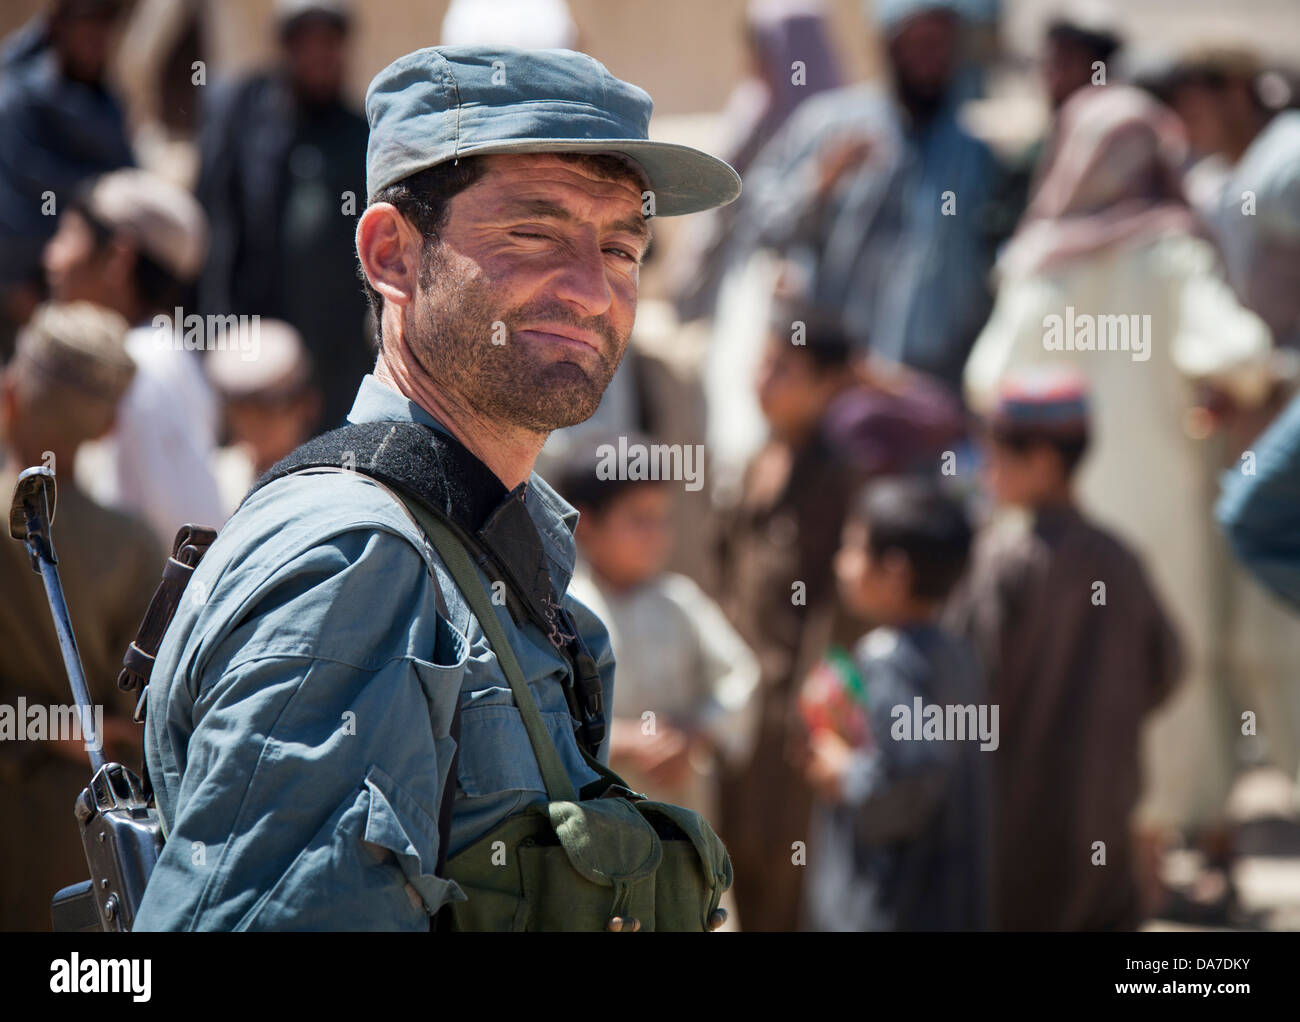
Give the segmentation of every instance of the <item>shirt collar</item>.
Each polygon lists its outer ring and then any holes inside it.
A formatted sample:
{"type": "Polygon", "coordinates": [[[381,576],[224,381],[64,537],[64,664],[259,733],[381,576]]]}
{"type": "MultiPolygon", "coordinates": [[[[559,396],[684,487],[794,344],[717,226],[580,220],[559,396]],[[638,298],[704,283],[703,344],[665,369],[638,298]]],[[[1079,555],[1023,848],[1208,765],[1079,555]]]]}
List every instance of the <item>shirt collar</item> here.
{"type": "MultiPolygon", "coordinates": [[[[532,472],[525,493],[525,504],[540,535],[552,569],[552,575],[559,593],[565,592],[574,570],[576,555],[574,532],[578,518],[578,511],[570,505],[537,473],[532,472]]],[[[419,404],[405,397],[371,374],[367,374],[362,381],[347,420],[353,423],[392,421],[414,422],[450,435],[450,431],[419,404]]]]}

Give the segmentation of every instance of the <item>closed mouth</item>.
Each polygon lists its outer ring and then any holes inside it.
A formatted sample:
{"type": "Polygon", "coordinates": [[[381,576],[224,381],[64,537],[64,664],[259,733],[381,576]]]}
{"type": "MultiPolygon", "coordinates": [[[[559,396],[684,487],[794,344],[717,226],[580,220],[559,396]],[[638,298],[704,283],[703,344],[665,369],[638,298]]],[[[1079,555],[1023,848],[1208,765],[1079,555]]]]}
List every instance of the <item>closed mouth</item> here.
{"type": "Polygon", "coordinates": [[[563,332],[552,329],[524,329],[517,332],[522,335],[529,335],[549,343],[588,349],[599,352],[598,344],[587,336],[574,332],[563,332]]]}

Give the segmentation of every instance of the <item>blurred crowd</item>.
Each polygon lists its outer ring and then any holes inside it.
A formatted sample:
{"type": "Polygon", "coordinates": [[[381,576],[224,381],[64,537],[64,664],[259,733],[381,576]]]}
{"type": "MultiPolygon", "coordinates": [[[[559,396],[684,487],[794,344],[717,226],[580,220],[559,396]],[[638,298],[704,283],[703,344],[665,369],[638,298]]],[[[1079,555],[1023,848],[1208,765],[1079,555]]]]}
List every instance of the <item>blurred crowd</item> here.
{"type": "MultiPolygon", "coordinates": [[[[732,929],[1129,929],[1152,917],[1245,926],[1226,873],[1234,852],[1228,797],[1243,770],[1268,766],[1293,778],[1300,763],[1300,695],[1288,666],[1299,651],[1300,559],[1291,507],[1300,508],[1300,412],[1293,406],[1300,335],[1300,69],[1218,41],[1153,58],[1104,4],[1063,5],[1045,22],[1032,86],[1050,116],[1030,145],[990,144],[968,116],[1014,68],[1000,45],[997,0],[878,0],[864,9],[885,56],[879,80],[847,81],[827,12],[815,0],[751,0],[742,29],[748,62],[709,147],[743,175],[742,198],[657,240],[646,268],[663,286],[642,302],[628,354],[592,420],[551,437],[537,467],[581,513],[575,594],[609,625],[617,658],[611,765],[636,789],[705,811],[729,847],[737,877],[728,901],[732,929]],[[618,448],[703,450],[703,487],[672,479],[610,479],[597,465],[618,448]],[[1223,883],[1178,888],[1163,866],[1174,849],[1195,848],[1223,883]]],[[[179,525],[222,525],[259,475],[310,436],[342,423],[376,352],[352,240],[362,206],[367,123],[344,89],[357,11],[345,0],[275,0],[276,62],[239,80],[207,79],[193,30],[176,26],[158,101],[192,159],[163,159],[128,117],[107,71],[132,5],[121,0],[55,0],[0,48],[0,476],[45,463],[60,473],[55,540],[86,676],[109,712],[109,752],[132,763],[140,756],[133,704],[113,684],[179,525]]],[[[46,928],[50,893],[84,875],[70,806],[87,773],[79,744],[0,742],[0,813],[24,823],[0,836],[0,928],[46,928]]],[[[66,703],[67,687],[40,585],[18,543],[0,546],[0,701],[66,703]]],[[[453,2],[433,43],[576,46],[581,32],[562,0],[453,2]]]]}

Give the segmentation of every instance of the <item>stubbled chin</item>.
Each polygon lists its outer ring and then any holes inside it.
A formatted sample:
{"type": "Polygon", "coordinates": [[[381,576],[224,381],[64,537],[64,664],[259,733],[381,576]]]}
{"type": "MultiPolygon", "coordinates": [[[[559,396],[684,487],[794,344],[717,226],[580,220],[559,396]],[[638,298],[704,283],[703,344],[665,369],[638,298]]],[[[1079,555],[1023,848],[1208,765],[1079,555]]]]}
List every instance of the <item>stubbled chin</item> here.
{"type": "Polygon", "coordinates": [[[591,418],[599,405],[603,389],[594,393],[589,384],[581,387],[554,387],[541,391],[536,388],[518,396],[520,400],[513,402],[497,402],[501,417],[522,427],[537,432],[547,432],[579,424],[591,418]]]}
{"type": "Polygon", "coordinates": [[[558,406],[549,404],[538,410],[538,419],[547,423],[545,429],[554,430],[580,424],[590,419],[594,414],[599,404],[599,399],[593,402],[574,403],[558,406]]]}

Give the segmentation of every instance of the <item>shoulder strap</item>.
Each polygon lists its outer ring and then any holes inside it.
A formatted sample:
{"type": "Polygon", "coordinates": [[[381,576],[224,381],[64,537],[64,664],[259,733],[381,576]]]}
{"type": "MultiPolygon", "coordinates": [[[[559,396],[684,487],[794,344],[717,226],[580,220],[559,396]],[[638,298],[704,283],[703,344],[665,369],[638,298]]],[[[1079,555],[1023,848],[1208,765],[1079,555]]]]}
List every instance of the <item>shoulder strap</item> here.
{"type": "Polygon", "coordinates": [[[403,502],[419,523],[450,573],[484,632],[507,678],[545,784],[548,797],[553,801],[576,801],[576,795],[516,658],[464,545],[449,527],[425,509],[423,505],[402,495],[403,502]]]}
{"type": "MultiPolygon", "coordinates": [[[[123,667],[117,679],[118,687],[126,692],[139,691],[133,718],[134,723],[143,724],[145,720],[148,688],[154,665],[164,636],[174,616],[191,576],[216,537],[215,529],[185,523],[177,532],[171,553],[164,567],[161,580],[151,599],[135,638],[130,644],[123,658],[123,667]]],[[[141,752],[141,771],[146,799],[152,800],[153,790],[143,748],[141,752]]]]}

